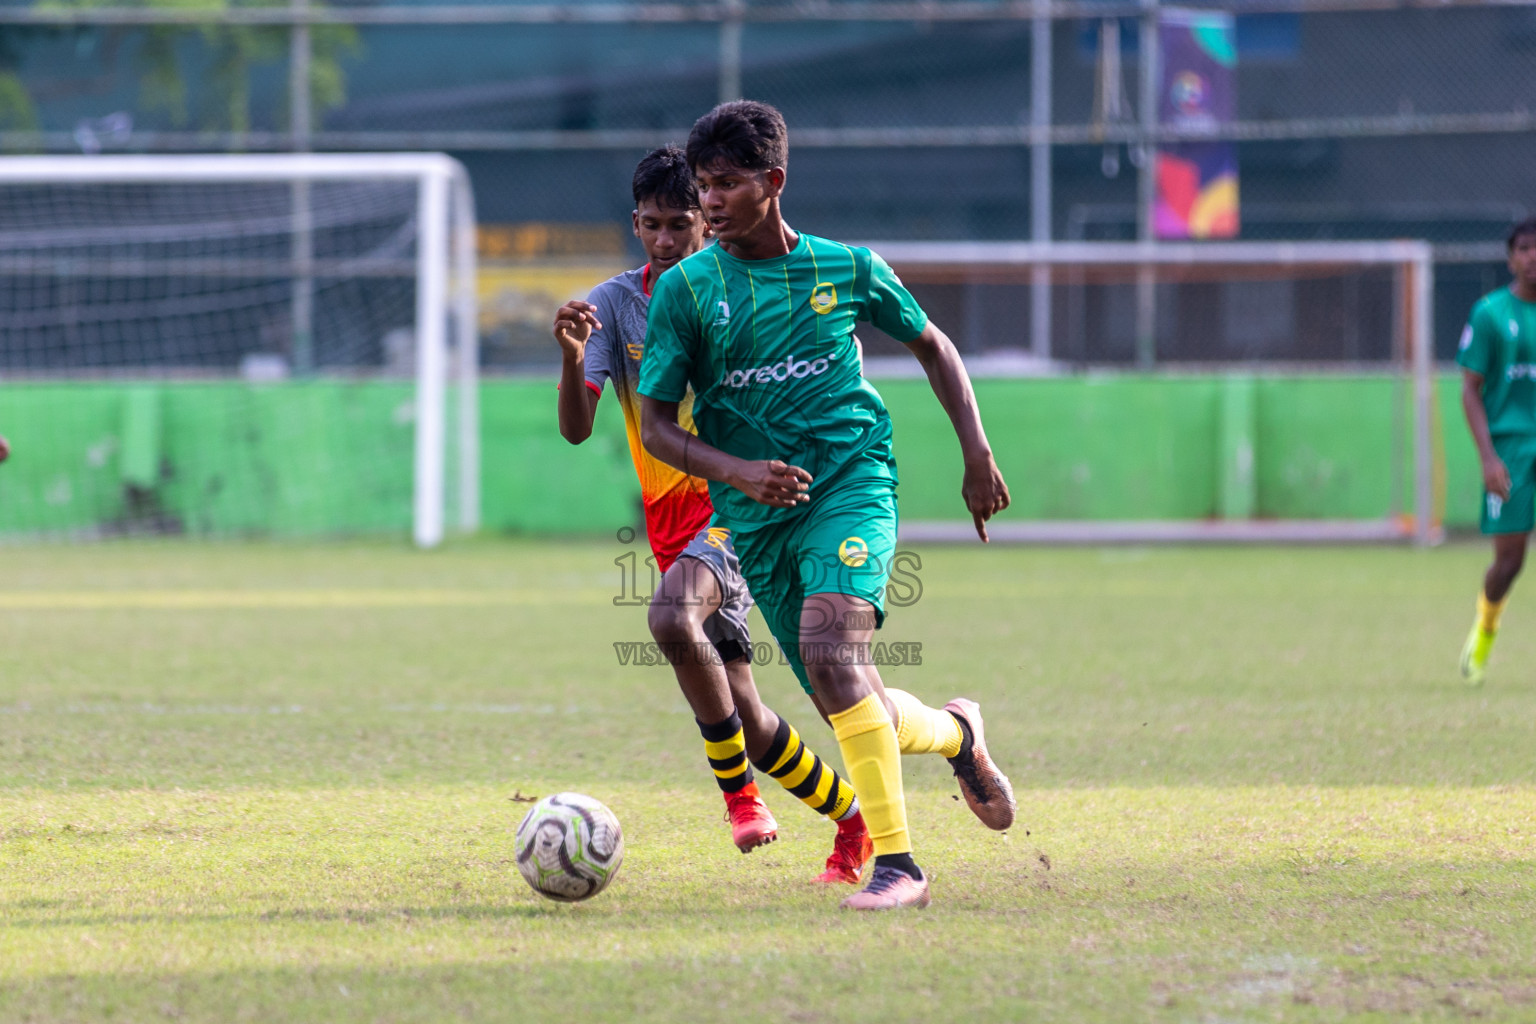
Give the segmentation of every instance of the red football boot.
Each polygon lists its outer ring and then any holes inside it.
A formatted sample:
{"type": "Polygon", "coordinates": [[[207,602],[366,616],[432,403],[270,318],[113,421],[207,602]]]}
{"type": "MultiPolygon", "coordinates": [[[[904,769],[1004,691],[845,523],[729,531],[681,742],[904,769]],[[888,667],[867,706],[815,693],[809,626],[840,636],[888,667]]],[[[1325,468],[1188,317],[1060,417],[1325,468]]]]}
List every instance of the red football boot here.
{"type": "Polygon", "coordinates": [[[734,843],[743,854],[775,840],[777,835],[777,824],[761,797],[756,783],[752,782],[737,791],[723,794],[727,805],[726,819],[731,823],[734,843]]]}
{"type": "Polygon", "coordinates": [[[857,813],[837,823],[837,832],[833,850],[826,862],[826,870],[814,880],[819,883],[830,884],[844,883],[856,884],[860,881],[863,866],[873,854],[873,844],[861,814],[857,813]]]}

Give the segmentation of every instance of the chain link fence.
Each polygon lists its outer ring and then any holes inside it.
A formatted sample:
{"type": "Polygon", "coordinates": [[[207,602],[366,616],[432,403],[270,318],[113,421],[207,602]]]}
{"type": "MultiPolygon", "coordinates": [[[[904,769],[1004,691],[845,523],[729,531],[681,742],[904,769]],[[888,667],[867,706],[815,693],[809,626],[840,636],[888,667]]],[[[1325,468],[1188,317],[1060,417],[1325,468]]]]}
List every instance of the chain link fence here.
{"type": "MultiPolygon", "coordinates": [[[[640,256],[627,230],[630,170],[648,147],[684,140],[691,121],[721,98],[745,95],[779,105],[791,126],[793,151],[786,212],[796,227],[848,240],[1131,240],[1144,230],[1140,185],[1149,146],[1190,136],[1148,115],[1147,30],[1159,14],[1157,3],[949,0],[916,3],[743,0],[729,2],[449,3],[146,4],[117,6],[61,1],[0,4],[0,150],[7,152],[187,152],[281,150],[445,150],[463,161],[471,172],[484,231],[486,361],[509,368],[554,358],[544,333],[549,306],[640,256]]],[[[1368,0],[1278,0],[1221,6],[1235,16],[1237,118],[1198,135],[1237,143],[1245,240],[1426,238],[1437,245],[1436,354],[1449,359],[1464,313],[1477,296],[1503,282],[1502,232],[1533,209],[1536,119],[1536,3],[1458,3],[1382,8],[1368,0]]],[[[1118,360],[1067,346],[1057,355],[1070,361],[1118,360]]]]}

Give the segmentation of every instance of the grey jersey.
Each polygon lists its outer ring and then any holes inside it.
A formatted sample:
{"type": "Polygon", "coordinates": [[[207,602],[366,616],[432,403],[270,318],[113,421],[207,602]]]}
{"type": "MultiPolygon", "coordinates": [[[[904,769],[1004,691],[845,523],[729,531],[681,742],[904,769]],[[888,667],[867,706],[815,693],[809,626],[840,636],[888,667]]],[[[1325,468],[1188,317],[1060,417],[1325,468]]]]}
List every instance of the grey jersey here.
{"type": "Polygon", "coordinates": [[[636,401],[635,390],[645,343],[649,297],[644,292],[643,279],[645,268],[641,267],[619,274],[596,286],[588,296],[588,301],[597,307],[596,317],[604,325],[593,333],[585,351],[585,380],[600,392],[605,382],[611,379],[616,393],[627,408],[636,401]]]}
{"type": "MultiPolygon", "coordinates": [[[[629,448],[641,489],[646,515],[647,535],[664,568],[670,564],[673,557],[709,522],[711,511],[707,481],[688,475],[648,454],[642,445],[640,399],[638,388],[640,363],[644,354],[649,298],[643,291],[643,267],[617,275],[594,288],[589,296],[603,329],[594,331],[585,349],[584,370],[586,383],[600,394],[605,381],[611,380],[623,411],[629,448]]],[[[678,425],[693,432],[691,391],[678,406],[678,425]]]]}

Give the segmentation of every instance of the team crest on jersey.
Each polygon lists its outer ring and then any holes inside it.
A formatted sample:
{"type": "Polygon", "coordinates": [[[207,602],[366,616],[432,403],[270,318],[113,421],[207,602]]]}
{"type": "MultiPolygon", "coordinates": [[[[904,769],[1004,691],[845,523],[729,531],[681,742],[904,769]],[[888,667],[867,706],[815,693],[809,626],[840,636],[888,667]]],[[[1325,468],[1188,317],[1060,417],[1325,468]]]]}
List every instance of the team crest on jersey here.
{"type": "Polygon", "coordinates": [[[730,310],[727,302],[722,300],[717,303],[717,314],[712,325],[717,327],[724,326],[728,326],[730,321],[730,310]]]}
{"type": "Polygon", "coordinates": [[[1519,334],[1519,324],[1516,320],[1512,319],[1508,323],[1510,338],[1518,338],[1519,334]]]}
{"type": "Polygon", "coordinates": [[[838,550],[839,559],[847,566],[855,568],[863,566],[868,559],[869,551],[866,542],[858,536],[850,536],[841,543],[838,550]]]}
{"type": "Polygon", "coordinates": [[[813,310],[818,314],[824,315],[832,311],[838,304],[837,294],[835,285],[828,283],[818,283],[812,290],[809,302],[813,310]]]}

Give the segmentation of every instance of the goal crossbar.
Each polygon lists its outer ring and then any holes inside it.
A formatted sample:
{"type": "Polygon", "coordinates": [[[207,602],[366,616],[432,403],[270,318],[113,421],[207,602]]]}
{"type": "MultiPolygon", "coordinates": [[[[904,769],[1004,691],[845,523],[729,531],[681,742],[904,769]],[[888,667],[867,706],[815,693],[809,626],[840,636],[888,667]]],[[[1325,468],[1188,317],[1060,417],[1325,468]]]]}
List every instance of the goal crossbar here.
{"type": "Polygon", "coordinates": [[[13,156],[0,160],[0,184],[235,182],[390,180],[417,180],[437,176],[452,180],[466,175],[461,163],[442,153],[407,153],[289,154],[37,156],[13,156]]]}
{"type": "MultiPolygon", "coordinates": [[[[1235,268],[1239,277],[1278,267],[1288,276],[1374,266],[1396,268],[1401,291],[1403,372],[1411,383],[1413,488],[1409,513],[1362,521],[1322,520],[1155,521],[1107,522],[1045,521],[995,524],[988,531],[999,539],[1047,543],[1139,542],[1300,542],[1408,540],[1420,545],[1436,544],[1442,535],[1434,503],[1433,248],[1423,240],[1370,241],[1218,242],[1207,243],[1121,242],[880,242],[871,245],[902,276],[941,283],[1031,282],[1035,290],[1035,315],[1040,317],[1046,291],[1066,268],[1102,279],[1107,271],[1144,282],[1207,278],[1225,268],[1235,268]]],[[[954,539],[975,533],[969,523],[904,523],[903,535],[914,540],[954,539]]]]}
{"type": "Polygon", "coordinates": [[[1183,243],[1173,242],[871,242],[872,247],[892,266],[939,265],[1007,265],[1023,267],[1060,264],[1164,266],[1213,264],[1346,265],[1432,263],[1433,249],[1429,243],[1417,240],[1389,240],[1383,241],[1239,242],[1183,243]]]}

